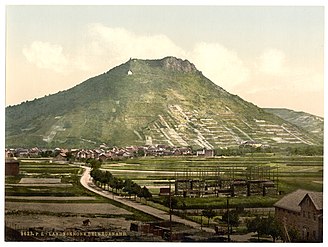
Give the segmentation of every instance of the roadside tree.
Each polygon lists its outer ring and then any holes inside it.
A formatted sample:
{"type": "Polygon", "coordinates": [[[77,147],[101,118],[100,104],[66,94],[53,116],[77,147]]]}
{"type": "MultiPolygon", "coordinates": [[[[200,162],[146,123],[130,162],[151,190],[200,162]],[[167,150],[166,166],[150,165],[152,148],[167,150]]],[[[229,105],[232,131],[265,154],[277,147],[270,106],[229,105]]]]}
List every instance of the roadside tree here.
{"type": "Polygon", "coordinates": [[[209,227],[210,219],[211,219],[216,216],[216,212],[211,209],[207,209],[202,211],[202,215],[208,218],[208,225],[209,227]]]}
{"type": "MultiPolygon", "coordinates": [[[[230,210],[232,211],[229,211],[229,225],[235,227],[239,226],[240,222],[240,219],[238,211],[234,210],[230,210]]],[[[227,211],[223,214],[222,219],[222,221],[228,224],[228,211],[227,211]]]]}
{"type": "Polygon", "coordinates": [[[147,200],[151,198],[152,198],[152,194],[151,193],[145,185],[141,190],[141,194],[140,194],[142,198],[145,198],[146,202],[147,205],[147,200]]]}

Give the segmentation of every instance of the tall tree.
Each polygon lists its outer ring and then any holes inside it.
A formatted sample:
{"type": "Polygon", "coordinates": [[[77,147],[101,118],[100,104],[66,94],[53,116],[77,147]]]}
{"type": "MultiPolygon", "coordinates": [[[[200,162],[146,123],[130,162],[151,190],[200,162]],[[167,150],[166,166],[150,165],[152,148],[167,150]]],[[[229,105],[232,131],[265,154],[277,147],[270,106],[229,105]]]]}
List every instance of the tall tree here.
{"type": "MultiPolygon", "coordinates": [[[[230,210],[232,211],[229,211],[229,225],[232,226],[236,227],[239,226],[240,221],[239,216],[239,215],[238,211],[234,210],[230,210]]],[[[222,217],[222,221],[226,223],[228,223],[228,211],[226,211],[222,217]]]]}
{"type": "Polygon", "coordinates": [[[258,237],[258,241],[259,240],[261,229],[261,222],[260,224],[261,218],[258,216],[255,217],[255,218],[251,220],[247,220],[246,223],[247,228],[248,232],[257,232],[258,237]]]}
{"type": "Polygon", "coordinates": [[[216,216],[215,210],[214,212],[212,209],[206,209],[208,210],[203,210],[202,213],[202,215],[208,218],[208,227],[209,225],[210,219],[216,216]]]}
{"type": "Polygon", "coordinates": [[[126,179],[124,182],[124,184],[123,191],[127,193],[128,193],[129,197],[133,194],[132,187],[134,182],[130,179],[126,179]]]}
{"type": "Polygon", "coordinates": [[[116,177],[112,177],[112,178],[109,182],[111,189],[112,187],[112,193],[115,188],[116,190],[116,194],[117,192],[117,188],[118,178],[116,177]]]}
{"type": "Polygon", "coordinates": [[[118,178],[116,185],[116,189],[118,190],[122,190],[124,186],[124,181],[120,178],[118,178]]]}
{"type": "Polygon", "coordinates": [[[113,175],[108,171],[106,171],[105,174],[106,181],[107,185],[107,189],[109,190],[110,183],[113,178],[113,175]]]}
{"type": "Polygon", "coordinates": [[[152,198],[152,195],[146,186],[144,186],[141,190],[141,194],[140,192],[141,197],[145,198],[145,199],[147,203],[147,199],[152,198]]]}
{"type": "Polygon", "coordinates": [[[262,228],[263,226],[265,230],[265,234],[270,235],[272,238],[274,243],[278,237],[282,236],[282,226],[277,222],[273,216],[269,215],[269,217],[263,219],[262,228]]]}
{"type": "Polygon", "coordinates": [[[272,238],[274,243],[278,237],[282,236],[281,225],[276,221],[274,217],[269,215],[269,217],[261,217],[257,216],[257,217],[251,220],[247,221],[247,228],[249,232],[257,232],[258,236],[258,241],[260,237],[262,235],[270,235],[272,238]]]}
{"type": "Polygon", "coordinates": [[[141,198],[140,196],[142,195],[141,192],[142,194],[142,190],[141,188],[138,184],[134,183],[133,182],[132,189],[132,193],[135,197],[135,201],[137,196],[141,198]]]}

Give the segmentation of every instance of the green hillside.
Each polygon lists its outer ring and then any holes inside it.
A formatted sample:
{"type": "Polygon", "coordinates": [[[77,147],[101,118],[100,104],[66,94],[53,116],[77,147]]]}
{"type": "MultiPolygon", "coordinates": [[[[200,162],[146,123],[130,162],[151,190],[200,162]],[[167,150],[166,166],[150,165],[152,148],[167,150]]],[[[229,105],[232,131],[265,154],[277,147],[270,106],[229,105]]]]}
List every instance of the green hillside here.
{"type": "Polygon", "coordinates": [[[167,57],[160,60],[147,60],[131,59],[127,62],[105,73],[89,79],[71,89],[38,99],[6,108],[6,147],[13,147],[22,146],[29,147],[33,146],[64,147],[96,147],[103,143],[112,146],[143,145],[162,144],[174,146],[186,146],[214,148],[238,145],[244,141],[252,141],[270,145],[278,145],[282,143],[293,144],[316,144],[321,141],[310,133],[246,101],[235,95],[230,94],[209,80],[188,61],[171,57],[167,57]]]}
{"type": "Polygon", "coordinates": [[[272,113],[289,122],[321,138],[323,138],[324,132],[324,118],[307,113],[300,111],[294,111],[289,109],[279,108],[265,108],[264,110],[270,113],[272,113]]]}

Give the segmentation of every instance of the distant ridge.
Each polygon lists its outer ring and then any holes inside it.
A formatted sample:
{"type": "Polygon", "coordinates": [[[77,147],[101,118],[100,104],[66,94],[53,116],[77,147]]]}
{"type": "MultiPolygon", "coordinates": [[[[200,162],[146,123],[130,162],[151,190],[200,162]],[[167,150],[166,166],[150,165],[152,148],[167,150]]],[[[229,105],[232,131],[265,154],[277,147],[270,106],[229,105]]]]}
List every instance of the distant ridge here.
{"type": "Polygon", "coordinates": [[[264,110],[270,113],[272,113],[289,122],[299,127],[304,129],[309,132],[319,136],[319,137],[323,138],[324,132],[324,118],[307,113],[300,111],[296,111],[288,109],[282,108],[264,108],[264,110]]]}

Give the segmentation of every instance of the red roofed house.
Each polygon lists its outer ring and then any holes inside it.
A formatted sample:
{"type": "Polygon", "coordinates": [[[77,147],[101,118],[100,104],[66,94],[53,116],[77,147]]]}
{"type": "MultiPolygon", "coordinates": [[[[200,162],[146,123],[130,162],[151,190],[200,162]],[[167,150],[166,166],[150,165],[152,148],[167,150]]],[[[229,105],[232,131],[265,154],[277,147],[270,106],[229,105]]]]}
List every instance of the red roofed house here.
{"type": "Polygon", "coordinates": [[[299,241],[308,242],[323,242],[323,192],[318,192],[308,191],[299,189],[285,196],[280,200],[274,204],[275,210],[275,217],[284,227],[287,242],[289,238],[288,232],[292,229],[297,230],[300,238],[299,241]]]}

